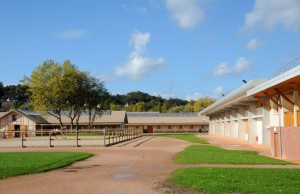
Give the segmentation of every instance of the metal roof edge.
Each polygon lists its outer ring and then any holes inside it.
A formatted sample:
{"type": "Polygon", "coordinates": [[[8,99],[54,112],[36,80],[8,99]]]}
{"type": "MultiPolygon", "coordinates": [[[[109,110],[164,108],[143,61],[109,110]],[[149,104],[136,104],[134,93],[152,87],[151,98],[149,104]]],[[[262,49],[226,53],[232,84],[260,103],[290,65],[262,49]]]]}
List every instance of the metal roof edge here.
{"type": "Polygon", "coordinates": [[[255,87],[247,92],[247,96],[251,96],[254,95],[254,94],[264,90],[282,82],[292,78],[296,76],[300,75],[300,65],[299,65],[279,75],[272,78],[265,82],[255,87]]]}
{"type": "Polygon", "coordinates": [[[207,107],[198,114],[202,115],[206,115],[218,107],[219,107],[244,95],[247,96],[247,91],[264,82],[266,82],[267,79],[254,79],[256,80],[251,80],[246,83],[235,90],[231,92],[223,98],[217,101],[211,105],[207,107]]]}

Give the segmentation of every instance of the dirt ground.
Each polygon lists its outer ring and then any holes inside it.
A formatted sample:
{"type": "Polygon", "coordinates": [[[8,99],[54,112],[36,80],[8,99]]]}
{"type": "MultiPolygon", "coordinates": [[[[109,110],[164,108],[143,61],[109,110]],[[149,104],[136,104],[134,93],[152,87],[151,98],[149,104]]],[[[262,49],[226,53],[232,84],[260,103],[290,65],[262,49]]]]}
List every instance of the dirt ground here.
{"type": "MultiPolygon", "coordinates": [[[[15,177],[6,179],[0,181],[0,194],[42,194],[54,193],[91,194],[97,193],[122,194],[138,194],[173,193],[168,191],[168,185],[164,188],[163,184],[172,171],[178,168],[191,167],[193,165],[177,165],[172,162],[172,156],[192,144],[172,138],[152,137],[147,136],[130,142],[126,142],[110,147],[92,147],[68,148],[0,148],[0,152],[6,152],[21,151],[25,152],[30,151],[66,151],[87,152],[94,153],[95,156],[81,162],[76,163],[68,167],[45,173],[15,177]]],[[[268,147],[250,145],[239,141],[227,138],[221,138],[204,135],[200,137],[205,139],[213,145],[217,145],[226,149],[253,150],[259,151],[263,155],[270,156],[268,147]]],[[[206,165],[194,165],[205,167],[217,167],[206,165]]]]}
{"type": "Polygon", "coordinates": [[[162,193],[157,188],[159,182],[165,180],[172,171],[176,169],[176,165],[172,163],[172,156],[185,148],[190,144],[183,141],[171,138],[157,138],[145,137],[140,140],[129,143],[119,144],[112,147],[66,148],[6,148],[0,149],[0,151],[66,151],[87,152],[94,153],[95,156],[81,162],[76,163],[68,167],[45,173],[15,177],[6,179],[0,181],[0,193],[3,194],[37,194],[69,193],[76,194],[82,193],[86,194],[105,193],[114,194],[123,193],[136,194],[141,193],[145,194],[162,193]]]}

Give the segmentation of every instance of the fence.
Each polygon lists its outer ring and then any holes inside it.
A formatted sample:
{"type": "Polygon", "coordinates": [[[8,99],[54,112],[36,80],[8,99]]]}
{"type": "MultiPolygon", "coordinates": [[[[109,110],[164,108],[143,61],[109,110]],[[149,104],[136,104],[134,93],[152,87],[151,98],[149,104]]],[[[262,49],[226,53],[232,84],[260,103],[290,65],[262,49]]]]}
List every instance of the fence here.
{"type": "Polygon", "coordinates": [[[51,130],[35,131],[0,131],[0,147],[45,147],[68,146],[73,146],[77,147],[86,146],[108,146],[142,136],[143,131],[136,129],[115,129],[95,130],[97,129],[90,130],[86,130],[70,131],[55,131],[51,130]]]}
{"type": "Polygon", "coordinates": [[[118,143],[136,138],[143,136],[143,130],[141,129],[110,129],[105,131],[104,144],[106,146],[112,145],[118,143]]]}

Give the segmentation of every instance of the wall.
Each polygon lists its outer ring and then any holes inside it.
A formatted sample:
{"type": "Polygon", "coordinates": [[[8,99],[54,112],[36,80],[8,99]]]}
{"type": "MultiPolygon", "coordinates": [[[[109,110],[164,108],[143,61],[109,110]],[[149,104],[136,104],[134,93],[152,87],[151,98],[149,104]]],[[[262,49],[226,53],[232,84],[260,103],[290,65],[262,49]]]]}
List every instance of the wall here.
{"type": "Polygon", "coordinates": [[[275,157],[276,149],[278,154],[279,153],[278,157],[280,157],[280,152],[282,149],[282,158],[287,159],[289,159],[300,160],[300,140],[299,142],[300,136],[300,127],[281,127],[281,130],[278,126],[276,127],[271,127],[270,133],[271,141],[271,152],[274,157],[275,157]],[[279,140],[276,145],[275,141],[275,136],[277,133],[278,139],[279,140]]]}
{"type": "Polygon", "coordinates": [[[0,119],[0,131],[7,130],[8,130],[8,125],[25,125],[27,126],[27,130],[32,131],[34,131],[36,128],[36,123],[26,117],[23,116],[17,113],[13,112],[10,113],[0,119]],[[16,121],[12,121],[12,115],[16,115],[16,121]]]}
{"type": "Polygon", "coordinates": [[[153,132],[156,133],[183,133],[187,132],[198,133],[199,129],[204,129],[203,131],[207,130],[208,129],[208,125],[198,125],[200,124],[192,125],[194,124],[190,125],[131,125],[130,124],[126,125],[126,128],[146,129],[147,129],[147,126],[152,126],[153,128],[153,132]]]}
{"type": "MultiPolygon", "coordinates": [[[[26,117],[15,112],[11,112],[9,113],[0,119],[0,131],[7,131],[9,130],[9,126],[11,126],[10,130],[12,130],[14,129],[14,125],[20,125],[20,130],[33,131],[37,130],[36,129],[36,123],[26,117]],[[15,121],[13,121],[13,115],[17,116],[15,121]]],[[[35,132],[31,132],[33,133],[26,133],[26,136],[35,136],[35,132]]],[[[11,134],[9,136],[12,137],[15,135],[11,134]]],[[[9,135],[7,133],[6,135],[7,137],[9,135]]]]}

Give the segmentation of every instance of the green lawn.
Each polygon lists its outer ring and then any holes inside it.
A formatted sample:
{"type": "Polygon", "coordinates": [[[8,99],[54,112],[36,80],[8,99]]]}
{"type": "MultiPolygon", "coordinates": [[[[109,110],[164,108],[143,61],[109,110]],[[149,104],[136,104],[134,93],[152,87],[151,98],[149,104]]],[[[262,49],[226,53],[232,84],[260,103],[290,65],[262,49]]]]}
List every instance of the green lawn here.
{"type": "Polygon", "coordinates": [[[29,174],[38,173],[47,171],[63,167],[70,165],[75,162],[85,159],[92,156],[94,154],[86,153],[64,152],[12,152],[10,153],[0,153],[0,179],[15,176],[29,174]]]}
{"type": "Polygon", "coordinates": [[[300,194],[300,169],[261,169],[239,168],[189,168],[187,169],[180,169],[173,172],[170,178],[172,183],[178,184],[182,186],[206,193],[219,193],[217,194],[226,193],[241,193],[270,194],[277,193],[300,194]]]}
{"type": "Polygon", "coordinates": [[[179,139],[194,143],[208,144],[209,143],[204,140],[197,137],[193,134],[156,134],[153,136],[162,137],[170,137],[179,139]]]}
{"type": "Polygon", "coordinates": [[[174,156],[174,160],[176,163],[187,164],[281,164],[279,165],[288,164],[293,164],[288,162],[274,159],[258,155],[258,153],[254,151],[248,151],[230,150],[226,150],[218,147],[206,145],[193,145],[183,150],[185,151],[180,152],[174,156]]]}

